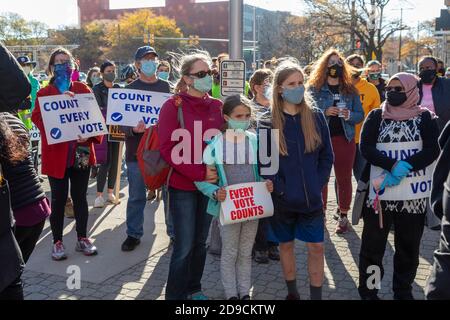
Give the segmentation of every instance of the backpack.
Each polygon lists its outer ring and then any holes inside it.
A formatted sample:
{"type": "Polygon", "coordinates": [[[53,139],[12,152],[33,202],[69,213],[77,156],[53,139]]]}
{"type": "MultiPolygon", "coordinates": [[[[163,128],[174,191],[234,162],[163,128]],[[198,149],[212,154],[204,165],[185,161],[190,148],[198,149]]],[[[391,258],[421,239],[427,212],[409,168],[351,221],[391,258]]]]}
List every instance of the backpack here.
{"type": "MultiPolygon", "coordinates": [[[[148,189],[153,191],[161,188],[164,184],[168,183],[173,170],[166,161],[162,158],[159,150],[160,146],[158,131],[158,123],[157,123],[146,130],[138,146],[137,155],[138,164],[145,183],[148,189]]],[[[181,128],[184,128],[184,120],[182,110],[182,99],[178,96],[174,96],[175,104],[178,110],[178,115],[177,119],[180,124],[181,128]]]]}

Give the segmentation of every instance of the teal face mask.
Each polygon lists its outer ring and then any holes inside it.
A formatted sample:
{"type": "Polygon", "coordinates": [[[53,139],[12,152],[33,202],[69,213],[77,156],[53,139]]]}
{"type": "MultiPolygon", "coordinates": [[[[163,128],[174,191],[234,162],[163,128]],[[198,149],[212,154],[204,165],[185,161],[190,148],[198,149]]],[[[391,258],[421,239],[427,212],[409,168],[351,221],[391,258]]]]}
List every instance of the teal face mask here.
{"type": "Polygon", "coordinates": [[[194,83],[193,87],[198,91],[204,93],[205,93],[209,92],[212,88],[213,81],[212,76],[211,76],[208,75],[203,78],[194,78],[194,83]]]}
{"type": "Polygon", "coordinates": [[[232,129],[240,131],[244,131],[248,129],[250,126],[250,120],[239,121],[239,120],[228,119],[227,121],[228,125],[229,128],[232,129]]]}
{"type": "Polygon", "coordinates": [[[264,91],[264,97],[269,100],[271,100],[272,96],[272,88],[271,86],[267,86],[264,91]]]}
{"type": "Polygon", "coordinates": [[[157,64],[155,61],[151,60],[142,60],[141,63],[141,70],[144,75],[148,77],[155,75],[157,68],[157,64]]]}
{"type": "Polygon", "coordinates": [[[158,73],[158,78],[166,81],[169,79],[169,73],[164,71],[158,73]]]}

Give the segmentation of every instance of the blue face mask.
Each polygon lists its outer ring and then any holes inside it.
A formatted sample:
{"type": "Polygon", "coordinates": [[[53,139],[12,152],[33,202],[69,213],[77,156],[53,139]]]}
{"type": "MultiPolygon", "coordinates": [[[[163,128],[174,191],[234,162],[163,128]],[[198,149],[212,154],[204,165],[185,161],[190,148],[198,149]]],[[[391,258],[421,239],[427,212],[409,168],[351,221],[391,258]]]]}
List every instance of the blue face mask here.
{"type": "Polygon", "coordinates": [[[302,85],[299,86],[291,89],[285,88],[283,89],[282,98],[287,102],[294,104],[300,104],[303,100],[304,99],[305,87],[302,85]]]}
{"type": "Polygon", "coordinates": [[[239,120],[228,119],[227,121],[229,129],[233,129],[239,131],[243,131],[247,130],[250,126],[250,120],[239,121],[239,120]]]}
{"type": "Polygon", "coordinates": [[[167,81],[169,77],[169,73],[164,71],[158,73],[158,78],[163,80],[167,81]]]}
{"type": "Polygon", "coordinates": [[[71,82],[71,78],[74,70],[73,65],[72,63],[68,62],[62,64],[58,64],[54,66],[54,78],[55,76],[54,84],[58,89],[60,93],[64,93],[70,89],[71,82]]]}
{"type": "Polygon", "coordinates": [[[157,68],[157,64],[155,61],[151,60],[142,60],[141,63],[141,71],[145,76],[150,77],[154,75],[155,75],[157,68]]]}
{"type": "Polygon", "coordinates": [[[264,91],[264,97],[269,100],[271,100],[272,96],[272,93],[273,91],[271,86],[267,86],[264,91]]]}
{"type": "Polygon", "coordinates": [[[204,93],[205,93],[209,92],[212,88],[213,81],[212,76],[211,76],[208,75],[203,78],[195,78],[193,87],[198,91],[204,93]]]}

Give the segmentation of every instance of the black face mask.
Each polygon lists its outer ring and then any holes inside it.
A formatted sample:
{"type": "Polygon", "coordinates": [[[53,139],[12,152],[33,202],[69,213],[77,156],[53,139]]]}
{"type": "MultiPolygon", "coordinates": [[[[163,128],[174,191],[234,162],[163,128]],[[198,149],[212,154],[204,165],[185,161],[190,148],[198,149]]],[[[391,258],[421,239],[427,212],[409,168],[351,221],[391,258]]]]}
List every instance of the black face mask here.
{"type": "Polygon", "coordinates": [[[343,75],[343,67],[336,64],[328,68],[328,75],[333,78],[341,78],[343,75]]]}
{"type": "Polygon", "coordinates": [[[390,92],[386,92],[386,99],[389,105],[396,107],[401,105],[406,102],[407,98],[408,98],[406,92],[402,92],[388,91],[390,92]]]}
{"type": "Polygon", "coordinates": [[[419,75],[421,79],[424,84],[431,84],[436,77],[437,75],[437,71],[435,70],[422,70],[419,75]]]}

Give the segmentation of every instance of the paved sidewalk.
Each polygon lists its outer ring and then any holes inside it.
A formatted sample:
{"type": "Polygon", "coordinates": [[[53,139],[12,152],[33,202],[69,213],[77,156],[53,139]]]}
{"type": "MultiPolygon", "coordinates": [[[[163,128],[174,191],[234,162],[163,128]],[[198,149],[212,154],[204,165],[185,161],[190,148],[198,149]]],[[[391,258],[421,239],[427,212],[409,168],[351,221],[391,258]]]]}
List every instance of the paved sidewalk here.
{"type": "MultiPolygon", "coordinates": [[[[75,234],[73,220],[66,219],[65,238],[69,259],[64,262],[55,262],[50,259],[51,234],[48,223],[31,258],[23,277],[25,284],[26,299],[38,300],[45,299],[164,299],[167,276],[171,252],[168,239],[165,233],[164,216],[161,203],[156,202],[147,204],[145,216],[145,235],[141,244],[135,252],[127,253],[120,251],[120,245],[125,238],[125,214],[127,189],[126,181],[122,181],[122,203],[117,207],[109,206],[103,210],[90,208],[89,231],[99,249],[99,256],[88,258],[74,252],[75,234]],[[66,283],[69,276],[66,272],[69,265],[78,265],[81,270],[81,290],[69,290],[66,283]]],[[[331,213],[337,209],[331,188],[335,179],[331,179],[330,186],[325,247],[325,282],[323,288],[323,299],[349,300],[360,299],[357,292],[358,272],[357,265],[362,227],[362,222],[346,235],[338,236],[334,234],[335,223],[331,213]]],[[[284,299],[286,295],[285,283],[283,279],[280,263],[272,261],[267,265],[259,265],[254,262],[252,276],[253,284],[252,295],[254,299],[284,299]]],[[[422,240],[420,264],[414,286],[414,294],[417,299],[424,299],[423,289],[431,267],[433,252],[437,246],[440,233],[426,229],[422,240]]],[[[219,257],[208,254],[202,282],[205,294],[213,299],[223,299],[224,295],[220,278],[219,257]]],[[[303,299],[309,299],[309,289],[306,262],[306,246],[298,241],[296,247],[298,277],[298,285],[303,299]]],[[[391,231],[385,257],[385,276],[379,296],[387,300],[392,298],[393,235],[391,231]]],[[[95,196],[95,184],[92,179],[88,197],[91,206],[95,196]]]]}

